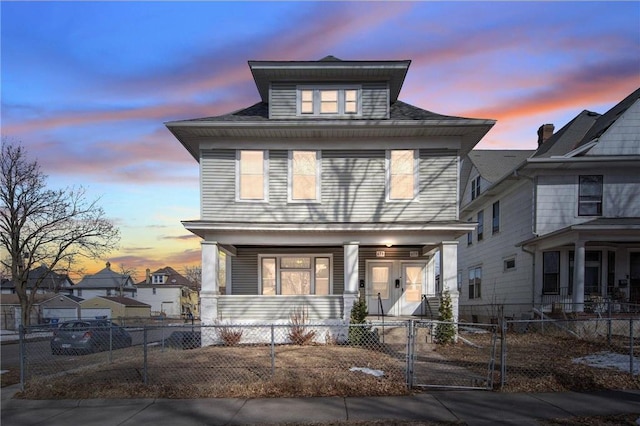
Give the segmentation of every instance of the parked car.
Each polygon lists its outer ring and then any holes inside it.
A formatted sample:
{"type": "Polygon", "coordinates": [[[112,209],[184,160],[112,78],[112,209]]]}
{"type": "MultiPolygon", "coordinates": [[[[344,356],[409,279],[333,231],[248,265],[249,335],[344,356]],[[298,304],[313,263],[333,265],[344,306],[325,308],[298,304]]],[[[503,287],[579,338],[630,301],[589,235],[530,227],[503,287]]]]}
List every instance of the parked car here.
{"type": "Polygon", "coordinates": [[[54,330],[52,338],[50,342],[52,354],[75,353],[88,353],[121,348],[132,346],[132,339],[130,334],[123,328],[108,320],[73,320],[61,323],[59,327],[54,330]]]}

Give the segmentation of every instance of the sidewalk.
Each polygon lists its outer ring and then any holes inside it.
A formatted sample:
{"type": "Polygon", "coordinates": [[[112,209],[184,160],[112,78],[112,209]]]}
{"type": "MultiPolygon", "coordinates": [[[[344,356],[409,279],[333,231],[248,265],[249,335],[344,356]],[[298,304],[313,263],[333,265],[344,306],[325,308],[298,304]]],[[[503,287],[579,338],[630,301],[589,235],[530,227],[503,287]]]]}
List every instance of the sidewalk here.
{"type": "Polygon", "coordinates": [[[91,425],[113,425],[130,426],[142,424],[161,426],[276,424],[318,424],[342,421],[393,421],[454,422],[470,425],[536,425],[537,420],[568,417],[625,414],[640,414],[640,391],[606,391],[582,393],[571,392],[559,393],[511,394],[482,391],[435,391],[408,396],[392,397],[336,397],[252,399],[146,399],[108,400],[104,399],[84,400],[24,400],[10,399],[18,386],[2,389],[1,421],[3,426],[17,426],[41,424],[66,426],[70,424],[91,425]]]}

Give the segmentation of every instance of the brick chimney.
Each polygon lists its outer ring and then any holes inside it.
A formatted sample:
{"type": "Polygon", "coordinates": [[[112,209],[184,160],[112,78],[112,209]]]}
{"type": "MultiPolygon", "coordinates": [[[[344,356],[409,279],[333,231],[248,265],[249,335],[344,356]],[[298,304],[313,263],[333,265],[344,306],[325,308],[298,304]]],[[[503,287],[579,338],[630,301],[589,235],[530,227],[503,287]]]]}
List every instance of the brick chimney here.
{"type": "Polygon", "coordinates": [[[543,124],[538,130],[537,132],[538,136],[538,147],[540,146],[553,135],[554,131],[554,125],[552,124],[543,124]]]}
{"type": "Polygon", "coordinates": [[[150,270],[148,267],[146,270],[146,283],[149,284],[150,284],[151,281],[150,270]]]}

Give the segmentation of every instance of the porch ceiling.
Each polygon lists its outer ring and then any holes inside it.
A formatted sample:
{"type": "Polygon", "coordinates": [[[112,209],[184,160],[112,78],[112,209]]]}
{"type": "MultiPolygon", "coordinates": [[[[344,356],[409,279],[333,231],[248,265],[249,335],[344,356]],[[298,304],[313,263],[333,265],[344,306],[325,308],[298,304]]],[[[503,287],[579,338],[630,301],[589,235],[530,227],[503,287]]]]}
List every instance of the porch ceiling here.
{"type": "Polygon", "coordinates": [[[183,225],[190,231],[208,241],[214,241],[220,244],[239,245],[298,245],[302,246],[341,245],[347,242],[356,242],[361,245],[421,245],[430,246],[437,245],[445,241],[452,241],[456,240],[474,229],[474,225],[466,222],[428,223],[380,223],[376,224],[362,223],[339,224],[329,223],[316,224],[304,223],[282,223],[276,224],[216,222],[208,221],[183,221],[183,225]]]}

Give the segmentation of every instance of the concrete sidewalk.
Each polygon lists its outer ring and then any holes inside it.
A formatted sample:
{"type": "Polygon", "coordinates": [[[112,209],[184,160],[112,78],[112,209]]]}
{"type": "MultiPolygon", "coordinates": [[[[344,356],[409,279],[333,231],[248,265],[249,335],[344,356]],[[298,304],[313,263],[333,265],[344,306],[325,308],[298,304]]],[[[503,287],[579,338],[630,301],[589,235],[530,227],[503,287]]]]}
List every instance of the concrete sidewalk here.
{"type": "Polygon", "coordinates": [[[3,426],[17,426],[43,424],[50,426],[86,425],[128,425],[151,424],[158,426],[281,424],[329,423],[340,421],[357,421],[364,422],[378,420],[398,421],[455,422],[471,425],[534,425],[543,419],[636,413],[640,419],[640,391],[606,391],[582,393],[571,392],[559,393],[498,393],[483,391],[433,391],[410,396],[388,397],[337,397],[250,399],[138,399],[116,400],[99,399],[85,400],[19,400],[10,398],[16,388],[2,388],[1,422],[3,426]]]}

